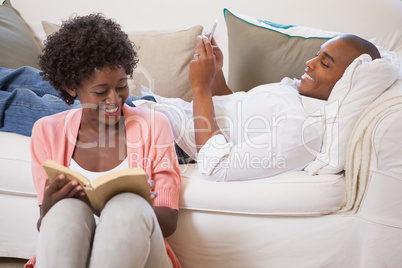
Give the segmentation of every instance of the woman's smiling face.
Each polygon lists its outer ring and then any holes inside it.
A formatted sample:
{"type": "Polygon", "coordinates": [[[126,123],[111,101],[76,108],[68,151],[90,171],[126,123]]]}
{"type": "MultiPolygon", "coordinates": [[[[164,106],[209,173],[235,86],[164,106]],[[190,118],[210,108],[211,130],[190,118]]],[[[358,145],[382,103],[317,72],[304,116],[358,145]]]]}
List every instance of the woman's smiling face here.
{"type": "Polygon", "coordinates": [[[298,87],[299,94],[306,96],[323,100],[327,100],[335,84],[342,76],[347,67],[352,63],[354,59],[358,57],[359,53],[354,49],[350,47],[340,38],[336,38],[328,41],[322,45],[316,57],[306,62],[305,74],[301,78],[301,82],[298,87]]]}
{"type": "Polygon", "coordinates": [[[99,70],[95,70],[93,75],[89,78],[81,81],[79,89],[68,89],[69,94],[74,97],[77,96],[80,101],[83,108],[83,116],[82,120],[88,120],[102,123],[108,125],[112,125],[118,123],[122,114],[122,108],[129,95],[129,90],[127,82],[127,74],[123,68],[112,69],[108,67],[105,67],[99,70]]]}

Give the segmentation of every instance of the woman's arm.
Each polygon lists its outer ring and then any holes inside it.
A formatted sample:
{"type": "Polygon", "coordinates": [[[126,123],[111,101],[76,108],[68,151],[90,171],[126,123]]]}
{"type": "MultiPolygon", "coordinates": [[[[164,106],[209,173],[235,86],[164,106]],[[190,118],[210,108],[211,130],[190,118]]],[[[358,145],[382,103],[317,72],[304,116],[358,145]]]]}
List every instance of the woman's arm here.
{"type": "Polygon", "coordinates": [[[148,119],[150,128],[142,129],[150,132],[143,135],[150,137],[152,135],[153,138],[147,139],[150,142],[146,145],[149,149],[149,153],[145,156],[144,168],[150,178],[148,182],[150,184],[151,194],[154,204],[154,211],[163,235],[165,238],[171,235],[175,232],[177,225],[180,193],[181,189],[181,182],[179,165],[171,128],[168,118],[161,113],[154,111],[144,110],[148,115],[143,117],[148,119]]]}

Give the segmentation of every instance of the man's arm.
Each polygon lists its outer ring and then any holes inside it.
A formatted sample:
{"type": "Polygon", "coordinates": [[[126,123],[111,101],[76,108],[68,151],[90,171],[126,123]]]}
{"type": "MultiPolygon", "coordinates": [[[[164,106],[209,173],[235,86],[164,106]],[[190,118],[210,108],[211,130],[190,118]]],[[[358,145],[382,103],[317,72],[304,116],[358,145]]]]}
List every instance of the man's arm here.
{"type": "Polygon", "coordinates": [[[212,97],[211,87],[214,79],[219,71],[220,72],[218,63],[213,51],[212,45],[207,37],[202,37],[197,37],[198,43],[197,48],[197,53],[194,59],[190,64],[189,73],[189,78],[193,92],[193,110],[195,134],[195,140],[197,147],[197,151],[213,136],[221,132],[215,120],[215,114],[212,97]]]}
{"type": "MultiPolygon", "coordinates": [[[[223,54],[219,47],[214,38],[212,38],[211,42],[213,50],[213,52],[216,58],[218,71],[217,72],[213,80],[212,81],[210,88],[212,96],[215,96],[228,95],[233,93],[229,87],[228,86],[222,70],[223,64],[223,54]]],[[[206,36],[209,37],[210,33],[206,33],[206,36]]]]}
{"type": "Polygon", "coordinates": [[[211,92],[212,96],[215,96],[228,95],[233,93],[228,86],[226,82],[222,69],[220,69],[215,76],[211,84],[211,92]]]}

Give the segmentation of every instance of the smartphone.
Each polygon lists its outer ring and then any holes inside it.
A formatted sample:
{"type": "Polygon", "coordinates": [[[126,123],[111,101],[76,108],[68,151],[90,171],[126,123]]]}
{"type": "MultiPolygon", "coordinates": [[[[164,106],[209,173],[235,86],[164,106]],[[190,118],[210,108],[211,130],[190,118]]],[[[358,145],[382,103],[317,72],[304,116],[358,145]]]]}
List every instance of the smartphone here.
{"type": "Polygon", "coordinates": [[[209,35],[209,40],[212,40],[212,38],[214,34],[218,21],[218,19],[215,19],[211,32],[210,37],[209,35]]]}

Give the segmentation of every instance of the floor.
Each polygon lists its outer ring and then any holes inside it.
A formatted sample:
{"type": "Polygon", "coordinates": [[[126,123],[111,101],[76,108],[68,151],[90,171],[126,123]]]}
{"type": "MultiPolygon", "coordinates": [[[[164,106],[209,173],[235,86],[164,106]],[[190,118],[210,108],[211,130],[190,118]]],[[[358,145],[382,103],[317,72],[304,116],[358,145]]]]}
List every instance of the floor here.
{"type": "Polygon", "coordinates": [[[11,258],[0,258],[0,268],[23,268],[25,263],[27,262],[27,260],[11,258]]]}

